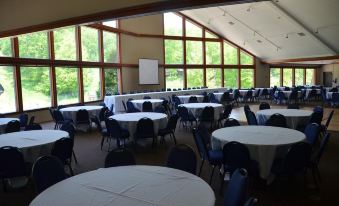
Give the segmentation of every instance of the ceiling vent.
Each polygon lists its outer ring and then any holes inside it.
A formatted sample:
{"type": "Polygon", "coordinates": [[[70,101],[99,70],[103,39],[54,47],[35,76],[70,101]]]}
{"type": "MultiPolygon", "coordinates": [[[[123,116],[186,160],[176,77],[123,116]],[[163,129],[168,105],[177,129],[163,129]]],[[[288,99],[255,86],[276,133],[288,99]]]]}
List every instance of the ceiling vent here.
{"type": "Polygon", "coordinates": [[[231,21],[227,23],[230,25],[234,25],[235,23],[231,21]]]}
{"type": "Polygon", "coordinates": [[[298,33],[297,34],[301,37],[307,36],[306,35],[306,34],[302,32],[298,33]]]}

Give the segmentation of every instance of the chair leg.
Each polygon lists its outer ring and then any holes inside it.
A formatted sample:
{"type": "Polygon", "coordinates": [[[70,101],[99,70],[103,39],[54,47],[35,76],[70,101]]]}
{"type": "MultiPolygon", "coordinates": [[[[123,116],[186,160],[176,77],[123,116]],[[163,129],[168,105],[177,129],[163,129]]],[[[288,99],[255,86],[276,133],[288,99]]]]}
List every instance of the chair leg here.
{"type": "Polygon", "coordinates": [[[69,164],[68,164],[71,175],[74,176],[74,173],[70,162],[69,164]]]}
{"type": "Polygon", "coordinates": [[[101,146],[101,150],[102,150],[103,144],[105,138],[106,137],[102,136],[101,146]]]}
{"type": "Polygon", "coordinates": [[[214,172],[215,168],[214,164],[212,167],[213,168],[210,176],[209,184],[211,185],[214,172]]]}
{"type": "Polygon", "coordinates": [[[172,137],[174,141],[175,145],[177,145],[177,141],[175,136],[173,131],[172,133],[172,137]]]}
{"type": "Polygon", "coordinates": [[[75,163],[78,164],[78,162],[74,151],[73,149],[72,153],[75,163]]]}
{"type": "Polygon", "coordinates": [[[226,174],[225,170],[221,176],[222,177],[221,181],[221,184],[219,190],[220,195],[222,196],[223,189],[225,180],[224,179],[226,174]]]}
{"type": "Polygon", "coordinates": [[[202,160],[199,170],[198,175],[199,177],[201,174],[202,168],[204,164],[205,160],[202,160]]]}

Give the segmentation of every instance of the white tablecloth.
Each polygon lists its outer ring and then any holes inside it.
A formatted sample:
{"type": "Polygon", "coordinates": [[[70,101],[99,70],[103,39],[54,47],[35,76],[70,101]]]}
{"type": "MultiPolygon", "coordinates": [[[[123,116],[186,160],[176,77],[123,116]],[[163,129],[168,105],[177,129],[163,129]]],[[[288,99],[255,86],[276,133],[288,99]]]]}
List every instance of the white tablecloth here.
{"type": "Polygon", "coordinates": [[[1,134],[5,133],[5,129],[7,125],[7,123],[13,120],[15,120],[19,121],[19,119],[17,118],[0,118],[0,134],[1,134]]]}
{"type": "Polygon", "coordinates": [[[39,157],[45,155],[50,155],[51,150],[53,145],[55,141],[60,139],[64,137],[68,137],[69,136],[67,132],[59,130],[33,130],[31,131],[24,131],[4,134],[0,135],[0,147],[9,146],[18,147],[23,153],[25,160],[29,162],[33,162],[39,157]]]}
{"type": "Polygon", "coordinates": [[[332,99],[332,97],[333,93],[337,93],[338,92],[327,92],[326,95],[327,100],[328,99],[332,99]]]}
{"type": "Polygon", "coordinates": [[[167,115],[161,113],[143,112],[139,112],[135,113],[131,113],[117,114],[110,117],[109,118],[117,120],[122,128],[126,129],[131,133],[129,134],[133,137],[134,134],[136,130],[137,124],[137,122],[141,119],[145,117],[152,119],[154,124],[154,130],[155,134],[157,134],[159,129],[164,129],[167,125],[167,115]]]}
{"type": "Polygon", "coordinates": [[[127,166],[121,167],[103,168],[71,177],[52,186],[41,193],[31,202],[30,206],[71,206],[106,206],[110,205],[119,206],[148,206],[152,205],[163,206],[213,206],[215,202],[215,196],[213,191],[207,183],[199,177],[186,172],[170,168],[153,166],[127,166]]]}
{"type": "Polygon", "coordinates": [[[91,116],[95,116],[99,117],[100,110],[102,109],[102,106],[76,106],[72,107],[68,107],[60,109],[61,113],[63,114],[64,118],[72,119],[75,123],[76,121],[76,114],[80,109],[84,109],[88,111],[90,118],[91,116]]]}
{"type": "Polygon", "coordinates": [[[105,96],[104,101],[107,107],[110,108],[113,103],[114,107],[114,113],[120,113],[124,111],[124,108],[122,102],[123,101],[128,102],[126,101],[130,98],[137,99],[143,99],[144,96],[149,96],[154,99],[166,98],[167,99],[173,95],[173,94],[178,95],[183,95],[187,93],[191,94],[192,95],[198,95],[202,93],[202,92],[206,92],[208,93],[216,91],[223,92],[227,90],[227,88],[214,88],[210,89],[206,88],[208,89],[198,89],[190,90],[170,91],[159,92],[145,93],[129,94],[121,95],[105,96]]]}
{"type": "Polygon", "coordinates": [[[181,104],[178,106],[183,106],[187,108],[190,112],[191,111],[196,118],[200,118],[199,117],[203,109],[207,106],[212,106],[214,109],[214,116],[215,120],[218,120],[220,116],[220,115],[223,111],[223,106],[222,104],[210,103],[189,103],[187,104],[181,104]]]}
{"type": "Polygon", "coordinates": [[[142,106],[145,101],[148,101],[152,103],[152,106],[153,110],[158,106],[162,105],[163,101],[164,100],[158,99],[142,99],[138,100],[133,100],[131,101],[136,108],[138,108],[141,112],[142,110],[142,106]]]}
{"type": "Polygon", "coordinates": [[[232,141],[236,141],[246,145],[249,149],[251,158],[259,163],[259,168],[260,176],[266,180],[269,176],[273,161],[276,155],[277,148],[280,147],[280,149],[286,151],[289,145],[305,140],[305,136],[303,133],[296,130],[289,129],[277,127],[261,126],[238,126],[236,127],[230,127],[219,129],[213,132],[211,137],[212,139],[212,149],[221,149],[228,142],[232,141]]]}
{"type": "Polygon", "coordinates": [[[278,113],[284,115],[286,119],[288,127],[294,129],[296,129],[297,125],[301,122],[307,122],[309,119],[312,113],[313,112],[308,110],[292,109],[268,109],[266,110],[260,110],[256,113],[258,121],[258,122],[260,125],[264,125],[267,120],[268,120],[270,116],[276,113],[278,113]]]}
{"type": "Polygon", "coordinates": [[[192,96],[196,96],[198,101],[198,102],[202,102],[204,97],[203,95],[178,95],[180,96],[176,96],[180,99],[181,103],[185,104],[189,102],[189,98],[192,96]]]}

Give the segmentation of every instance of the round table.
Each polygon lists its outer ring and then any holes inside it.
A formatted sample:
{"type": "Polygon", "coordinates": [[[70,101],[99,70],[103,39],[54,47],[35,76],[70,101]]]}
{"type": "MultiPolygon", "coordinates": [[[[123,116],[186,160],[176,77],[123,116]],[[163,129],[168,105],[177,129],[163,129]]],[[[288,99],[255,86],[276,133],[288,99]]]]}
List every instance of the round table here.
{"type": "Polygon", "coordinates": [[[136,108],[137,108],[141,111],[142,111],[142,107],[144,102],[149,101],[147,102],[151,102],[153,110],[158,106],[162,105],[164,100],[160,99],[140,99],[138,100],[133,100],[131,101],[136,108]]]}
{"type": "Polygon", "coordinates": [[[154,126],[154,130],[155,134],[157,134],[159,129],[164,129],[167,125],[167,115],[162,113],[144,112],[138,112],[136,113],[129,113],[117,114],[109,117],[109,118],[117,120],[122,128],[127,129],[130,133],[131,137],[135,133],[137,125],[137,122],[141,119],[145,117],[149,118],[153,120],[154,126]]]}
{"type": "Polygon", "coordinates": [[[14,120],[19,121],[19,119],[17,118],[0,118],[0,134],[1,134],[5,133],[5,129],[7,125],[7,123],[14,120]]]}
{"type": "Polygon", "coordinates": [[[222,104],[212,103],[189,103],[185,104],[181,104],[178,106],[183,106],[187,108],[196,118],[200,118],[199,117],[203,109],[207,106],[212,106],[214,109],[214,119],[217,120],[219,119],[220,115],[223,111],[223,106],[222,104]]]}
{"type": "Polygon", "coordinates": [[[138,166],[126,166],[106,168],[102,168],[74,176],[60,182],[48,188],[37,196],[30,204],[30,206],[43,206],[47,205],[51,206],[70,205],[92,206],[93,205],[100,206],[113,205],[118,206],[122,205],[145,206],[153,205],[164,206],[213,206],[215,202],[215,196],[213,191],[207,183],[199,177],[180,170],[164,167],[136,165],[138,166]]]}
{"type": "Polygon", "coordinates": [[[212,149],[221,149],[228,142],[232,141],[236,141],[246,145],[249,150],[251,158],[259,163],[259,168],[260,176],[265,179],[268,179],[273,162],[276,155],[280,156],[277,151],[278,147],[280,153],[285,153],[290,145],[305,140],[305,134],[296,130],[278,127],[262,126],[238,126],[234,127],[230,127],[219,129],[213,132],[211,137],[212,139],[212,149]]]}
{"type": "Polygon", "coordinates": [[[45,155],[50,155],[51,150],[53,145],[55,141],[65,137],[69,137],[68,133],[64,131],[58,130],[33,130],[31,131],[23,131],[4,134],[0,135],[0,147],[7,146],[11,146],[19,148],[22,152],[26,161],[29,162],[33,162],[39,157],[45,155]]]}
{"type": "Polygon", "coordinates": [[[288,127],[294,129],[296,129],[298,124],[302,122],[307,122],[309,119],[312,113],[313,112],[308,110],[292,109],[268,109],[266,110],[260,110],[256,113],[258,121],[258,122],[260,125],[264,125],[266,121],[270,118],[270,116],[276,113],[278,113],[284,115],[286,119],[288,127]]]}
{"type": "Polygon", "coordinates": [[[176,96],[179,98],[182,104],[183,103],[188,103],[190,97],[193,96],[197,97],[198,102],[202,102],[204,97],[203,95],[179,95],[181,96],[176,96]]]}
{"type": "Polygon", "coordinates": [[[98,118],[101,108],[102,110],[102,106],[75,106],[73,107],[68,107],[60,109],[61,113],[63,114],[64,118],[68,119],[72,119],[75,123],[76,121],[76,114],[79,110],[84,109],[88,111],[90,117],[93,116],[97,116],[98,118]]]}

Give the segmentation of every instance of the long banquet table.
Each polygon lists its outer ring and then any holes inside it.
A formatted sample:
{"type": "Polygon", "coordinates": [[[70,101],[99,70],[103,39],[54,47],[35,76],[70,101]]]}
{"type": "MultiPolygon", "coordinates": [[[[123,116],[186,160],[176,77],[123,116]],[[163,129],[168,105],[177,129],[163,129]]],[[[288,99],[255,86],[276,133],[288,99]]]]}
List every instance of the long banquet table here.
{"type": "Polygon", "coordinates": [[[126,102],[129,98],[138,99],[143,99],[144,96],[149,96],[153,99],[157,99],[164,98],[168,99],[169,96],[170,98],[173,94],[178,95],[184,95],[187,93],[194,95],[197,95],[203,93],[201,92],[206,92],[208,93],[216,91],[220,92],[224,92],[228,89],[226,88],[207,88],[203,89],[186,90],[174,91],[165,91],[161,92],[143,93],[129,94],[121,95],[105,96],[104,101],[107,107],[111,108],[112,103],[114,105],[113,112],[115,113],[119,113],[124,111],[124,106],[123,108],[122,100],[126,102]]]}

